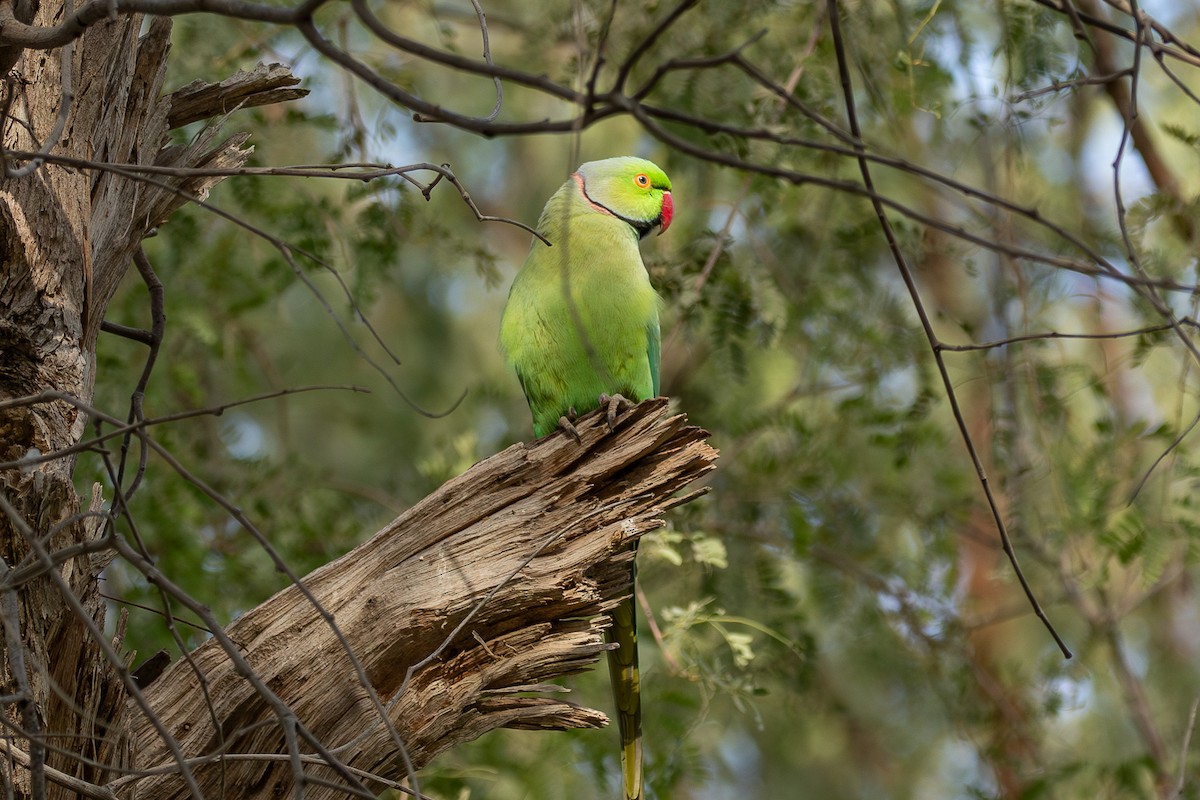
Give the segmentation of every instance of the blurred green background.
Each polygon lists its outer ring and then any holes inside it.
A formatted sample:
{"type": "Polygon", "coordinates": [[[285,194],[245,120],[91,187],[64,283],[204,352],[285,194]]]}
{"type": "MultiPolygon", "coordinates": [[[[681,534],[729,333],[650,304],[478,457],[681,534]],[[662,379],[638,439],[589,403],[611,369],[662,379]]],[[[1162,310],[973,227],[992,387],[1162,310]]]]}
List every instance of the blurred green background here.
{"type": "MultiPolygon", "coordinates": [[[[534,224],[543,203],[578,162],[626,153],[653,158],[674,180],[675,224],[642,248],[653,281],[665,300],[663,389],[723,453],[708,496],[680,510],[640,547],[641,583],[664,641],[641,637],[650,798],[1197,798],[1200,764],[1186,744],[1200,687],[1195,435],[1186,438],[1134,489],[1197,413],[1197,359],[1171,330],[1111,336],[1164,323],[1163,311],[1121,282],[1063,269],[1095,262],[1053,227],[915,174],[913,164],[1038,212],[1129,275],[1196,283],[1195,198],[1200,185],[1199,60],[1140,57],[1138,113],[1177,183],[1158,186],[1128,145],[1118,172],[1127,215],[1117,215],[1113,176],[1123,123],[1104,87],[1073,82],[1097,69],[1093,46],[1072,34],[1070,17],[1036,2],[843,2],[842,23],[865,141],[899,166],[873,166],[880,194],[941,225],[889,211],[938,335],[954,345],[1051,332],[1095,335],[944,354],[963,412],[1034,590],[1077,655],[1066,662],[1029,609],[1006,562],[916,314],[868,201],[857,195],[714,165],[654,139],[629,117],[610,118],[573,134],[489,138],[421,122],[347,76],[289,31],[195,15],[176,18],[169,86],[222,77],[261,61],[287,62],[313,93],[301,102],[233,113],[228,131],[252,130],[253,165],[448,162],[483,212],[534,224]],[[1013,257],[1018,248],[1058,262],[1013,257]]],[[[512,224],[480,223],[446,183],[426,198],[398,178],[369,182],[239,176],[222,182],[209,201],[324,261],[297,260],[314,294],[270,244],[197,207],[183,210],[146,247],[166,288],[167,338],[145,401],[150,417],[310,384],[360,385],[371,390],[300,393],[160,427],[154,434],[193,471],[243,509],[299,574],[337,557],[470,464],[533,434],[520,388],[495,347],[501,307],[530,237],[512,224]],[[423,410],[453,413],[431,420],[404,403],[373,363],[423,410]],[[349,345],[323,303],[341,319],[362,352],[349,345]],[[373,342],[357,312],[367,318],[389,350],[373,342]]],[[[678,18],[630,76],[636,87],[667,61],[741,51],[769,80],[795,89],[791,106],[731,64],[671,72],[645,100],[695,118],[772,132],[771,142],[680,124],[666,126],[691,146],[756,164],[834,180],[859,181],[856,161],[810,144],[842,144],[797,106],[844,126],[845,112],[824,2],[705,2],[678,18]]],[[[228,621],[285,585],[265,554],[222,510],[154,458],[132,510],[160,568],[228,621]]],[[[441,756],[421,774],[423,791],[437,798],[608,798],[616,795],[616,732],[498,732],[441,756]]],[[[484,3],[495,61],[582,88],[610,9],[608,2],[484,3]]],[[[398,86],[463,113],[485,115],[494,103],[493,83],[381,47],[337,4],[321,12],[321,29],[398,86]]],[[[469,1],[391,3],[376,9],[392,28],[436,47],[478,58],[481,34],[469,1]]],[[[128,644],[145,657],[162,646],[179,653],[156,611],[162,601],[136,572],[114,564],[104,590],[131,613],[128,644]]],[[[142,364],[139,344],[102,337],[96,403],[120,417],[142,364]]],[[[653,2],[616,6],[599,85],[674,6],[653,2]]],[[[535,91],[506,83],[501,121],[570,117],[576,109],[535,91]]],[[[1140,3],[1185,41],[1200,41],[1195,3],[1140,3]]],[[[131,326],[148,323],[145,293],[133,273],[108,318],[131,326]]],[[[577,702],[610,708],[604,669],[567,680],[577,702]]],[[[1163,291],[1164,304],[1180,317],[1195,316],[1195,296],[1163,291]]],[[[1129,17],[1097,2],[1080,8],[1131,30],[1129,17]]],[[[102,478],[101,465],[81,460],[80,489],[102,478]]],[[[1111,40],[1118,67],[1133,63],[1132,45],[1111,40]]],[[[207,634],[184,628],[192,647],[207,634]]]]}

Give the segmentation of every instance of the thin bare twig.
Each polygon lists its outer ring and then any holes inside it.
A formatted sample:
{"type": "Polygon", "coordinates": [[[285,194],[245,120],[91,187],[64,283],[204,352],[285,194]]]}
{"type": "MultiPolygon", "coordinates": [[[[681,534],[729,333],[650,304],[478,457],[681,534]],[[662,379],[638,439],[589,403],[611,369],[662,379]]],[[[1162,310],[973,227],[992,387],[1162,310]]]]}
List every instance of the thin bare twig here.
{"type": "Polygon", "coordinates": [[[209,13],[230,18],[284,25],[295,25],[299,20],[309,19],[318,8],[331,0],[306,0],[292,7],[252,2],[248,0],[87,0],[76,10],[63,16],[63,21],[54,27],[39,26],[22,22],[14,15],[11,2],[0,4],[0,45],[39,50],[49,50],[63,47],[81,36],[89,27],[109,19],[115,14],[142,14],[160,16],[173,16],[196,13],[209,13]]]}
{"type": "Polygon", "coordinates": [[[1178,769],[1178,776],[1171,796],[1172,800],[1176,798],[1182,798],[1186,781],[1188,752],[1190,748],[1190,742],[1196,726],[1198,709],[1200,709],[1200,694],[1193,701],[1189,713],[1183,737],[1181,742],[1178,769]]]}
{"type": "MultiPolygon", "coordinates": [[[[153,584],[164,589],[202,619],[210,628],[241,676],[248,681],[273,710],[283,729],[290,749],[297,753],[301,738],[325,759],[325,764],[349,781],[349,787],[356,791],[368,792],[326,746],[305,726],[297,721],[289,706],[270,689],[245,660],[237,646],[228,636],[207,608],[193,599],[164,575],[141,553],[132,548],[118,535],[113,541],[118,553],[128,560],[153,584]]],[[[330,613],[324,608],[304,582],[282,558],[267,538],[240,509],[216,490],[185,467],[168,450],[146,434],[143,440],[181,476],[225,510],[243,529],[249,533],[272,561],[275,569],[287,576],[333,633],[355,672],[358,681],[400,752],[404,753],[404,746],[361,662],[330,613]]],[[[61,399],[110,424],[120,425],[118,420],[62,393],[58,393],[61,399]]],[[[367,792],[364,797],[375,797],[367,792]]]]}
{"type": "MultiPolygon", "coordinates": [[[[93,641],[102,651],[130,695],[139,706],[174,757],[182,763],[184,757],[177,742],[150,707],[119,654],[83,607],[81,603],[58,570],[53,569],[51,556],[34,531],[9,500],[6,492],[0,489],[0,509],[22,535],[41,561],[47,568],[46,575],[55,585],[64,601],[86,630],[93,641]]],[[[185,764],[182,768],[182,777],[193,797],[203,796],[190,769],[185,764]]]]}
{"type": "Polygon", "coordinates": [[[592,65],[585,83],[586,93],[585,106],[590,106],[594,101],[596,93],[596,87],[602,67],[606,62],[605,54],[612,26],[617,10],[617,0],[610,0],[609,8],[600,29],[596,47],[592,56],[592,65]]]}
{"type": "Polygon", "coordinates": [[[630,52],[619,67],[618,72],[613,84],[613,92],[623,92],[630,74],[642,56],[646,54],[669,28],[685,13],[698,4],[698,0],[682,0],[679,4],[650,31],[630,52]]]}
{"type": "MultiPolygon", "coordinates": [[[[73,57],[74,47],[74,39],[66,43],[60,52],[60,101],[55,121],[50,133],[39,149],[38,153],[31,158],[25,166],[17,168],[11,167],[8,155],[0,147],[0,163],[3,167],[3,174],[9,178],[21,178],[30,175],[45,163],[45,156],[59,143],[70,113],[74,97],[73,81],[74,63],[73,57]]],[[[64,7],[64,15],[70,16],[74,0],[66,0],[64,7]]],[[[6,5],[0,11],[0,15],[10,7],[6,5]]]]}
{"type": "MultiPolygon", "coordinates": [[[[1116,619],[1107,618],[1102,620],[1099,632],[1111,650],[1113,668],[1125,698],[1134,727],[1147,748],[1160,796],[1166,798],[1166,789],[1169,778],[1167,771],[1167,752],[1165,743],[1155,723],[1144,689],[1129,662],[1126,647],[1116,619]]],[[[1107,597],[1101,588],[1099,594],[1103,603],[1107,606],[1107,597]]]]}
{"type": "MultiPolygon", "coordinates": [[[[87,169],[98,169],[153,185],[177,195],[266,241],[279,252],[294,274],[305,286],[332,320],[350,349],[381,376],[398,396],[416,413],[429,418],[442,418],[454,412],[465,398],[466,390],[444,411],[434,412],[424,408],[404,392],[391,374],[367,354],[328,300],[297,262],[296,255],[302,256],[331,274],[358,317],[364,324],[376,343],[397,364],[399,360],[362,313],[345,280],[333,266],[317,255],[303,248],[297,247],[238,216],[196,197],[184,189],[122,165],[106,164],[102,166],[84,159],[57,158],[53,160],[71,164],[87,169]]],[[[444,175],[449,171],[443,166],[434,170],[444,175]]]]}
{"type": "MultiPolygon", "coordinates": [[[[147,289],[150,303],[151,325],[149,332],[148,351],[142,372],[131,396],[128,420],[131,424],[145,419],[143,407],[146,389],[163,340],[166,319],[164,304],[165,288],[155,272],[143,248],[139,247],[134,256],[134,263],[147,289]]],[[[122,502],[127,502],[137,490],[145,473],[148,451],[143,442],[139,450],[139,459],[136,473],[130,486],[122,491],[122,502]]],[[[123,487],[127,455],[131,441],[132,430],[122,439],[119,465],[115,485],[123,487]]]]}
{"type": "Polygon", "coordinates": [[[1048,85],[1037,89],[1028,90],[1013,97],[1011,101],[1015,103],[1019,103],[1049,94],[1072,90],[1083,86],[1102,85],[1121,79],[1130,75],[1130,70],[1121,70],[1112,74],[1091,76],[1085,76],[1059,81],[1055,81],[1048,85]]]}
{"type": "MultiPolygon", "coordinates": [[[[298,755],[298,739],[302,738],[325,758],[328,766],[342,774],[356,790],[366,791],[314,734],[296,722],[290,708],[266,686],[249,665],[206,607],[195,601],[163,575],[144,554],[133,549],[119,536],[114,536],[112,543],[115,549],[153,584],[177,599],[200,617],[220,642],[241,676],[249,681],[273,710],[283,727],[290,751],[298,755]]],[[[240,510],[215,490],[188,470],[150,436],[144,435],[143,442],[150,447],[176,471],[229,513],[240,525],[252,535],[281,572],[289,578],[335,635],[356,672],[362,688],[375,707],[399,751],[404,754],[404,747],[361,663],[333,619],[300,578],[282,559],[269,541],[240,510]]],[[[119,421],[62,392],[43,392],[41,398],[69,402],[92,416],[114,425],[120,425],[119,421]]],[[[52,557],[38,541],[38,555],[44,567],[54,573],[51,577],[61,581],[61,577],[53,568],[52,557]]],[[[127,685],[137,688],[124,665],[111,658],[127,685]]],[[[168,735],[172,753],[178,761],[181,756],[173,738],[168,735]]],[[[148,708],[143,708],[158,728],[161,724],[148,708]]],[[[24,520],[16,517],[13,525],[28,527],[24,520]]],[[[7,500],[0,493],[0,500],[7,506],[7,500]]],[[[416,775],[410,770],[410,780],[416,775]]],[[[196,788],[193,795],[201,796],[196,788]]]]}
{"type": "MultiPolygon", "coordinates": [[[[988,350],[1026,342],[1052,340],[1105,340],[1132,337],[1172,330],[1175,326],[1169,322],[1159,325],[1149,326],[1132,330],[1101,333],[1065,333],[1054,331],[1013,336],[979,343],[963,344],[950,344],[939,340],[937,346],[939,350],[951,352],[963,352],[988,350]]],[[[1178,323],[1200,328],[1197,322],[1188,318],[1180,318],[1178,323]]]]}
{"type": "MultiPolygon", "coordinates": [[[[56,460],[80,452],[92,449],[103,442],[154,426],[201,416],[218,416],[232,408],[301,393],[332,390],[370,393],[369,389],[353,385],[337,385],[330,384],[283,388],[234,401],[123,423],[107,415],[99,416],[97,420],[115,425],[114,429],[89,440],[82,440],[73,445],[43,454],[27,456],[17,460],[0,463],[0,469],[27,468],[56,460]]],[[[74,397],[55,390],[48,390],[35,394],[0,401],[0,410],[57,401],[62,401],[78,404],[74,397]]],[[[82,409],[91,413],[91,408],[83,405],[82,409]]]]}
{"type": "MultiPolygon", "coordinates": [[[[495,66],[491,56],[486,16],[478,0],[471,0],[481,32],[484,63],[493,70],[495,66]]],[[[352,5],[359,16],[378,36],[381,31],[388,34],[392,31],[384,28],[368,9],[365,0],[353,0],[352,5]]],[[[498,75],[493,75],[493,80],[496,92],[496,100],[492,110],[487,116],[480,118],[487,122],[493,121],[499,116],[503,103],[503,85],[501,79],[498,75]]],[[[417,122],[439,122],[438,118],[425,117],[420,114],[414,114],[413,119],[417,122]]]]}
{"type": "MultiPolygon", "coordinates": [[[[0,620],[3,628],[8,668],[17,687],[17,695],[11,700],[17,705],[29,746],[29,759],[26,765],[30,772],[30,787],[31,797],[45,797],[46,764],[45,759],[46,754],[39,711],[29,682],[17,594],[14,589],[5,589],[0,597],[0,620]]],[[[7,498],[0,491],[0,499],[4,504],[4,510],[15,526],[20,518],[14,509],[7,505],[7,498]]],[[[5,578],[10,571],[7,562],[0,558],[0,579],[5,578]]]]}
{"type": "MultiPolygon", "coordinates": [[[[868,161],[860,157],[859,163],[864,185],[872,195],[872,204],[888,245],[919,319],[926,338],[933,353],[950,407],[984,493],[1005,553],[1034,612],[1049,632],[1065,658],[1072,658],[1072,653],[1044,612],[1022,571],[988,477],[967,426],[935,332],[908,263],[897,241],[881,201],[875,196],[868,161]]],[[[849,126],[856,140],[861,139],[844,42],[841,31],[838,4],[837,0],[828,0],[828,15],[849,126]]]]}
{"type": "MultiPolygon", "coordinates": [[[[76,792],[79,796],[89,798],[93,800],[118,800],[118,796],[111,788],[91,783],[62,772],[52,767],[44,766],[44,774],[51,782],[76,792]]],[[[30,753],[26,753],[15,745],[6,737],[0,737],[0,749],[17,763],[33,771],[34,758],[30,753]]],[[[35,797],[44,797],[45,789],[43,785],[41,795],[31,795],[35,797]]]]}

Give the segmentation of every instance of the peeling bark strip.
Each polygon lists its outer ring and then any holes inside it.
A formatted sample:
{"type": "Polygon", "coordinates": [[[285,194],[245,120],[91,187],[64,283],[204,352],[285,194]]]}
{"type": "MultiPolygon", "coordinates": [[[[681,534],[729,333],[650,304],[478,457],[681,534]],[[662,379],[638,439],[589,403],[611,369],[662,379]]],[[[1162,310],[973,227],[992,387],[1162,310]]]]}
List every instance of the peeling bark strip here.
{"type": "MultiPolygon", "coordinates": [[[[632,590],[628,582],[629,547],[643,534],[662,525],[661,514],[701,493],[677,497],[676,492],[712,469],[717,453],[706,441],[708,433],[669,413],[664,399],[643,402],[619,420],[612,434],[598,412],[578,422],[582,446],[564,435],[510,447],[453,479],[351,552],[307,576],[303,581],[333,618],[366,671],[414,766],[425,765],[435,754],[499,727],[549,729],[592,728],[607,724],[605,715],[547,694],[563,690],[544,681],[589,668],[604,650],[605,613],[632,590]],[[406,671],[440,649],[439,653],[404,685],[406,671]]],[[[404,775],[400,754],[330,626],[293,585],[231,624],[226,631],[257,674],[345,765],[396,780],[404,775]]],[[[193,768],[204,792],[245,798],[290,796],[295,778],[288,763],[284,731],[274,711],[238,673],[218,641],[211,640],[162,674],[147,690],[147,699],[190,759],[225,752],[234,757],[193,768]],[[196,670],[202,674],[218,718],[215,725],[196,670]],[[267,755],[255,761],[236,754],[267,755]]],[[[144,717],[133,724],[137,769],[173,768],[172,756],[144,717]]],[[[186,792],[176,774],[136,779],[137,798],[183,798],[186,792]]],[[[307,799],[345,797],[345,793],[313,782],[305,788],[307,799]]],[[[340,782],[335,771],[305,758],[306,774],[340,782]]],[[[131,704],[125,711],[131,720],[141,713],[131,704]]]]}

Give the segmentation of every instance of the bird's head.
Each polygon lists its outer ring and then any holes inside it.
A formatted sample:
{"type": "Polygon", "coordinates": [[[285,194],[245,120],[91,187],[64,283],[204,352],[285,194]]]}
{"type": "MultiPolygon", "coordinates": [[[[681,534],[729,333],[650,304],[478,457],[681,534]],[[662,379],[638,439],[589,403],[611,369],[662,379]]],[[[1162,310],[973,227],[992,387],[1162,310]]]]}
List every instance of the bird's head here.
{"type": "Polygon", "coordinates": [[[632,157],[618,157],[584,163],[573,176],[585,201],[596,211],[617,217],[629,224],[641,239],[657,226],[660,234],[668,229],[673,217],[673,203],[670,180],[662,169],[648,160],[632,157]]]}

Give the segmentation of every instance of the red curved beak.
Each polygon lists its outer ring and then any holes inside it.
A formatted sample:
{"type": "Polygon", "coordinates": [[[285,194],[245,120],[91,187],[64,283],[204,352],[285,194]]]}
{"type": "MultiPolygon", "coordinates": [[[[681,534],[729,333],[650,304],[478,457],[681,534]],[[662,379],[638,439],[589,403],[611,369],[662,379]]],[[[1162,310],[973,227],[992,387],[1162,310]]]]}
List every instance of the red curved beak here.
{"type": "Polygon", "coordinates": [[[673,199],[670,191],[666,191],[663,195],[662,209],[661,214],[661,226],[658,235],[664,233],[670,225],[673,217],[673,199]]]}

